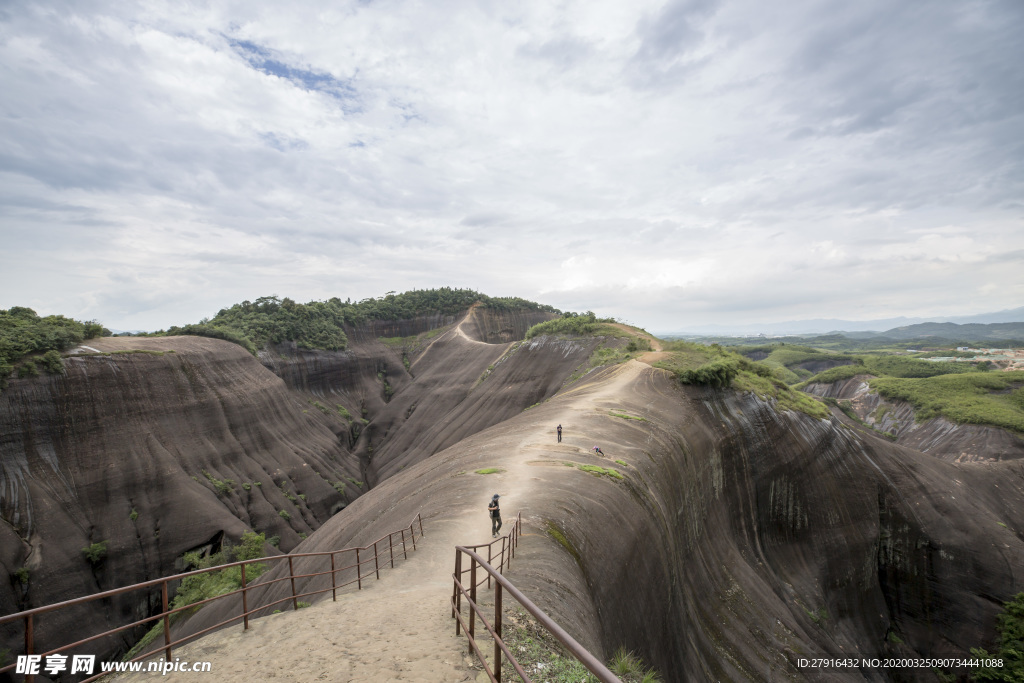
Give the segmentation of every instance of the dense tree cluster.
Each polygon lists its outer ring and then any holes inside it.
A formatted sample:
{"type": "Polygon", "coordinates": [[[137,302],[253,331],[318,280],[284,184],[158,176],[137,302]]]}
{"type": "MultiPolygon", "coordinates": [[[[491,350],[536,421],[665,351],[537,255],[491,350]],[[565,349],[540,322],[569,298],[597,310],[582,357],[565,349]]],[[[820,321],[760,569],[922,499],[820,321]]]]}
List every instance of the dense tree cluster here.
{"type": "Polygon", "coordinates": [[[336,298],[300,304],[291,299],[272,296],[261,297],[252,302],[248,300],[221,310],[211,319],[202,321],[198,324],[176,327],[157,333],[161,335],[188,334],[220,338],[239,344],[252,352],[267,345],[289,341],[296,342],[301,348],[339,350],[347,347],[346,325],[353,326],[371,320],[404,320],[431,314],[454,315],[464,311],[477,302],[487,308],[502,310],[522,309],[557,312],[554,308],[515,297],[490,297],[472,290],[446,288],[414,290],[400,294],[390,292],[382,297],[365,299],[358,302],[336,298]]]}
{"type": "Polygon", "coordinates": [[[103,336],[109,336],[110,332],[94,321],[83,322],[57,315],[41,317],[31,308],[15,306],[7,310],[0,309],[0,385],[4,384],[16,365],[20,376],[30,376],[39,374],[40,367],[47,372],[60,372],[62,365],[59,352],[87,339],[103,336]]]}

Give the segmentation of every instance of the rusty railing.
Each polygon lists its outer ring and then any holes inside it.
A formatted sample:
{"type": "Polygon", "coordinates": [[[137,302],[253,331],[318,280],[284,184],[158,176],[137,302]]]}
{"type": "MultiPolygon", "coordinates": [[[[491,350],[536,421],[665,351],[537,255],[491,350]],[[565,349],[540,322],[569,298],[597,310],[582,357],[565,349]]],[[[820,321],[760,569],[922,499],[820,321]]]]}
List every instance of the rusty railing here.
{"type": "MultiPolygon", "coordinates": [[[[384,555],[383,564],[394,568],[395,550],[400,549],[404,559],[408,558],[407,537],[416,551],[416,527],[424,537],[421,515],[417,514],[406,528],[388,533],[367,546],[312,553],[286,554],[230,563],[156,579],[0,617],[0,625],[21,620],[25,626],[25,654],[44,657],[72,649],[114,634],[162,619],[164,646],[145,652],[128,661],[135,662],[149,658],[160,649],[164,650],[166,661],[171,662],[171,649],[241,619],[245,630],[249,629],[249,615],[291,601],[294,609],[298,609],[298,599],[331,591],[333,601],[337,601],[337,590],[355,583],[361,591],[363,578],[380,577],[381,559],[384,555]],[[161,589],[162,611],[152,616],[40,653],[34,653],[34,619],[38,615],[138,590],[157,587],[161,589]],[[241,585],[240,589],[170,610],[168,584],[192,576],[223,570],[232,567],[241,567],[241,585]],[[240,614],[178,640],[171,641],[170,620],[174,614],[197,608],[213,601],[241,595],[242,609],[240,614]],[[246,579],[246,565],[287,561],[289,575],[249,585],[246,579]],[[290,596],[265,604],[250,608],[251,592],[263,589],[264,596],[268,587],[284,581],[290,581],[290,596]],[[294,559],[314,557],[330,558],[330,570],[300,574],[295,574],[294,559]],[[296,593],[296,580],[324,576],[331,575],[331,587],[304,593],[296,593]],[[354,563],[338,567],[336,557],[345,553],[354,554],[354,563]],[[338,573],[355,568],[355,579],[338,584],[338,573]],[[362,566],[372,562],[374,567],[363,574],[362,566]],[[374,550],[372,558],[364,553],[370,549],[374,550]],[[382,545],[387,540],[387,549],[382,545]]],[[[15,662],[0,669],[0,675],[11,672],[16,666],[15,662]]],[[[87,683],[107,674],[101,673],[81,681],[87,683]]],[[[25,683],[31,683],[34,676],[26,674],[25,683]]]]}
{"type": "Polygon", "coordinates": [[[545,628],[578,660],[603,683],[622,683],[600,660],[584,648],[504,577],[503,572],[509,565],[522,534],[522,521],[520,512],[508,535],[490,543],[473,546],[456,546],[455,569],[453,575],[452,616],[456,621],[456,636],[463,632],[468,636],[469,654],[476,654],[490,680],[495,683],[502,683],[502,654],[506,657],[523,682],[532,683],[530,679],[502,639],[502,601],[505,590],[512,597],[545,628]],[[485,583],[489,589],[493,578],[494,584],[494,609],[493,624],[488,621],[477,601],[477,589],[485,583]],[[476,620],[477,616],[494,642],[493,672],[476,640],[476,620]],[[498,567],[491,566],[494,559],[493,547],[501,542],[498,567]],[[462,598],[468,605],[468,625],[462,617],[462,598]],[[477,566],[483,570],[486,578],[477,579],[477,566]],[[463,569],[463,555],[469,559],[469,569],[463,569]],[[487,547],[487,560],[476,550],[487,547]],[[468,572],[469,578],[467,589],[464,577],[468,572]]]}

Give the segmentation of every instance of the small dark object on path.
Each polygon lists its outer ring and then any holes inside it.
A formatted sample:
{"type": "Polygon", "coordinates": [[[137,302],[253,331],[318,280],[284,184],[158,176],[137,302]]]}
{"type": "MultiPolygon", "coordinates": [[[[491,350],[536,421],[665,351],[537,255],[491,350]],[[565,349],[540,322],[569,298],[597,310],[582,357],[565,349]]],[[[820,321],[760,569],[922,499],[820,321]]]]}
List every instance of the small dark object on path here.
{"type": "Polygon", "coordinates": [[[562,440],[562,426],[559,424],[557,427],[557,441],[560,443],[562,440]]]}

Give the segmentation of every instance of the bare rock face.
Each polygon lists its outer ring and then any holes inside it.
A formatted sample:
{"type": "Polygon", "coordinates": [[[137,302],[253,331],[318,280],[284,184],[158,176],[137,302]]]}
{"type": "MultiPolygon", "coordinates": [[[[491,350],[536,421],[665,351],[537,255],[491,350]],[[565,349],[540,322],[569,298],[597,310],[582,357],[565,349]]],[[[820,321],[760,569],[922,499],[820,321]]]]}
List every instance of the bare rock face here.
{"type": "MultiPolygon", "coordinates": [[[[871,389],[867,381],[870,377],[865,375],[826,384],[816,383],[808,385],[804,391],[813,395],[847,401],[862,423],[880,432],[894,436],[897,442],[945,460],[957,462],[1010,460],[1024,458],[1024,439],[1006,430],[984,425],[957,424],[940,417],[918,422],[914,407],[907,402],[883,398],[871,389]]],[[[845,419],[840,412],[833,410],[840,419],[845,419]]]]}
{"type": "MultiPolygon", "coordinates": [[[[366,543],[422,513],[430,535],[460,522],[467,510],[479,510],[492,491],[501,491],[505,511],[523,511],[528,533],[509,577],[593,653],[606,657],[620,645],[637,651],[670,681],[892,680],[892,672],[868,669],[818,671],[797,666],[800,657],[859,655],[913,657],[963,656],[971,646],[990,645],[995,614],[1024,582],[1024,473],[1015,462],[952,464],[857,431],[837,421],[784,412],[749,394],[679,387],[668,373],[633,362],[594,373],[538,406],[495,425],[389,477],[311,536],[301,547],[305,553],[366,543]],[[623,479],[581,471],[578,464],[614,469],[623,479]],[[473,469],[496,465],[506,472],[481,478],[473,469]],[[551,425],[566,426],[564,442],[554,443],[551,425]],[[591,443],[600,443],[608,458],[592,454],[591,443]]],[[[226,604],[199,615],[190,630],[220,621],[239,607],[226,604]]],[[[928,680],[932,672],[903,671],[901,680],[928,680]]],[[[302,592],[324,587],[326,579],[312,579],[300,586],[302,592]]],[[[283,598],[288,588],[279,584],[270,594],[283,598]]]]}
{"type": "MultiPolygon", "coordinates": [[[[64,375],[15,380],[0,396],[0,509],[3,518],[0,560],[6,573],[13,576],[22,567],[28,568],[28,585],[14,581],[0,585],[0,603],[7,612],[55,602],[174,573],[182,553],[227,538],[237,540],[248,528],[278,537],[286,551],[362,492],[356,486],[338,487],[359,476],[359,466],[319,414],[289,392],[282,381],[241,348],[222,341],[193,337],[163,338],[111,338],[89,342],[96,351],[66,359],[64,375]],[[86,559],[81,549],[96,543],[106,543],[105,557],[93,564],[86,559]]],[[[36,632],[41,645],[59,633],[62,640],[76,632],[76,623],[88,621],[94,633],[97,625],[125,623],[126,615],[145,616],[152,596],[132,596],[99,613],[94,606],[81,613],[72,609],[38,621],[36,632]]]]}
{"type": "MultiPolygon", "coordinates": [[[[182,554],[192,550],[215,551],[223,541],[235,542],[248,529],[278,537],[285,552],[366,491],[379,477],[372,451],[421,405],[407,438],[422,445],[401,457],[395,470],[512,414],[556,391],[561,380],[531,371],[518,379],[517,399],[489,397],[475,417],[468,410],[455,427],[442,417],[462,403],[480,377],[531,325],[553,317],[549,312],[475,310],[468,316],[426,316],[404,321],[373,321],[346,331],[351,343],[346,351],[316,351],[285,343],[262,351],[258,360],[233,343],[197,337],[93,339],[66,359],[64,375],[14,380],[0,398],[0,564],[10,580],[0,583],[0,606],[9,613],[180,572],[182,554]],[[379,338],[410,338],[424,334],[430,343],[408,350],[379,338]],[[427,375],[418,384],[409,366],[426,353],[432,355],[420,366],[427,375]],[[95,544],[106,546],[99,561],[89,562],[82,550],[95,544]],[[462,355],[438,352],[450,344],[470,349],[462,355]],[[501,404],[497,412],[486,409],[487,402],[501,404]],[[433,436],[412,434],[433,427],[433,436]]],[[[157,603],[156,593],[116,599],[96,618],[96,606],[39,619],[36,626],[37,645],[72,641],[86,622],[91,633],[149,615],[157,603]]],[[[23,635],[19,624],[0,634],[0,646],[16,650],[23,635]]],[[[122,651],[138,633],[105,642],[97,653],[122,651]]]]}

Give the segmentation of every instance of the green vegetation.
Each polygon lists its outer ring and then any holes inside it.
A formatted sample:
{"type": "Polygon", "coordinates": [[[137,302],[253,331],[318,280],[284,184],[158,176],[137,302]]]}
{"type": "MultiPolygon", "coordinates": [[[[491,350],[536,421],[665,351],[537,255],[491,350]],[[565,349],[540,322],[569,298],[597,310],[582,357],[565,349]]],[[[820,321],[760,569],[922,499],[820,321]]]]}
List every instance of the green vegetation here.
{"type": "Polygon", "coordinates": [[[214,487],[217,492],[222,495],[229,495],[234,490],[233,487],[236,481],[229,479],[221,480],[217,479],[206,470],[205,469],[200,471],[214,487]]]}
{"type": "Polygon", "coordinates": [[[354,485],[361,489],[364,485],[364,482],[353,479],[355,478],[347,477],[346,475],[345,479],[354,485]]]}
{"type": "Polygon", "coordinates": [[[286,521],[288,521],[291,519],[291,515],[286,511],[282,510],[278,513],[280,517],[286,521]]]}
{"type": "Polygon", "coordinates": [[[93,543],[88,546],[81,549],[83,556],[94,566],[99,564],[107,556],[107,547],[108,541],[104,540],[99,542],[93,543]]]}
{"type": "Polygon", "coordinates": [[[297,609],[301,609],[310,607],[312,603],[301,601],[297,601],[296,605],[297,609]]]}
{"type": "Polygon", "coordinates": [[[591,465],[578,465],[577,468],[582,471],[590,473],[596,476],[602,476],[602,475],[621,480],[624,479],[623,475],[614,469],[591,465]]]}
{"type": "Polygon", "coordinates": [[[30,578],[30,571],[27,566],[23,566],[16,570],[13,575],[15,580],[23,586],[27,586],[29,582],[30,578]]]}
{"type": "Polygon", "coordinates": [[[1024,434],[1024,408],[1021,397],[1021,386],[1024,382],[1024,371],[993,373],[965,373],[923,378],[877,378],[870,380],[870,386],[882,396],[890,399],[906,401],[914,406],[918,421],[941,416],[958,423],[993,425],[1024,434]]]}
{"type": "Polygon", "coordinates": [[[16,306],[6,310],[0,309],[0,390],[6,386],[7,379],[21,360],[31,354],[42,354],[35,359],[28,361],[18,369],[21,377],[38,375],[38,363],[49,373],[60,373],[63,367],[59,352],[88,339],[110,335],[110,331],[94,321],[82,322],[59,315],[40,317],[30,308],[16,306]],[[27,364],[32,364],[28,369],[22,370],[27,364]]]}
{"type": "Polygon", "coordinates": [[[240,345],[253,353],[269,344],[294,342],[301,348],[311,349],[340,350],[346,348],[348,340],[344,330],[345,325],[357,325],[370,320],[403,320],[434,313],[454,315],[479,302],[486,308],[497,310],[523,309],[556,312],[555,308],[513,297],[489,297],[474,290],[445,288],[429,290],[415,290],[399,294],[391,292],[380,298],[370,298],[354,303],[350,300],[342,301],[338,298],[301,304],[287,297],[265,296],[252,301],[245,301],[221,310],[211,319],[154,333],[158,336],[185,334],[220,338],[240,345]]]}
{"type": "Polygon", "coordinates": [[[621,412],[609,411],[610,416],[629,420],[633,420],[643,422],[649,422],[646,418],[638,416],[634,416],[621,412]]]}
{"type": "Polygon", "coordinates": [[[992,654],[981,648],[971,648],[972,656],[984,659],[1002,659],[1002,667],[984,667],[973,671],[973,679],[979,681],[1003,681],[1007,682],[1024,680],[1024,593],[1018,593],[1011,601],[1004,603],[1004,611],[997,616],[996,630],[999,636],[998,649],[992,654]]]}
{"type": "Polygon", "coordinates": [[[578,337],[595,334],[599,323],[612,323],[611,318],[599,318],[589,309],[586,313],[575,313],[566,310],[561,316],[545,323],[538,324],[526,331],[526,340],[543,335],[568,335],[578,337]]]}
{"type": "MultiPolygon", "coordinates": [[[[520,608],[505,610],[502,628],[502,639],[521,667],[533,680],[554,683],[597,683],[598,679],[570,654],[563,647],[551,633],[537,623],[530,615],[520,608]]],[[[660,683],[661,679],[655,671],[646,667],[636,655],[620,647],[608,663],[608,667],[625,683],[660,683]]],[[[502,680],[518,680],[519,678],[507,657],[502,657],[502,680]]]]}
{"type": "Polygon", "coordinates": [[[628,466],[628,463],[622,460],[616,459],[615,462],[623,466],[628,466]]]}
{"type": "MultiPolygon", "coordinates": [[[[240,566],[236,566],[186,577],[182,580],[170,605],[171,609],[183,608],[205,600],[237,590],[242,587],[240,566]]],[[[183,559],[188,570],[208,569],[235,561],[257,560],[264,557],[265,534],[246,531],[242,536],[240,545],[233,547],[226,542],[220,551],[207,557],[201,557],[198,552],[185,553],[183,559]]],[[[158,636],[163,633],[163,621],[159,619],[144,636],[121,660],[126,661],[136,656],[158,636]]],[[[268,568],[265,563],[246,563],[246,583],[250,583],[264,573],[268,568]]],[[[201,608],[197,607],[172,614],[169,619],[172,624],[201,608]]]]}
{"type": "Polygon", "coordinates": [[[347,410],[345,407],[340,404],[336,404],[336,408],[339,415],[346,420],[351,423],[353,419],[352,415],[347,410]]]}
{"type": "Polygon", "coordinates": [[[501,473],[505,471],[504,469],[495,467],[486,468],[475,470],[475,473],[479,474],[484,475],[488,474],[501,473]]]}
{"type": "Polygon", "coordinates": [[[850,379],[858,375],[868,375],[873,374],[862,364],[856,364],[852,365],[838,366],[824,371],[815,375],[803,382],[795,386],[796,389],[802,389],[812,382],[817,383],[830,383],[850,379]]]}
{"type": "Polygon", "coordinates": [[[132,522],[135,522],[138,518],[138,512],[133,508],[130,513],[129,517],[132,522]]]}
{"type": "Polygon", "coordinates": [[[554,522],[549,520],[546,525],[546,532],[568,551],[574,558],[578,565],[582,565],[582,560],[578,551],[555,524],[554,522]]]}
{"type": "Polygon", "coordinates": [[[717,345],[706,346],[686,341],[674,341],[663,345],[663,349],[671,355],[666,360],[658,361],[653,365],[673,372],[681,383],[686,384],[719,388],[731,387],[738,390],[752,392],[763,399],[774,400],[777,408],[798,411],[820,419],[828,416],[828,411],[821,403],[806,395],[792,389],[776,376],[772,368],[717,345]]]}

